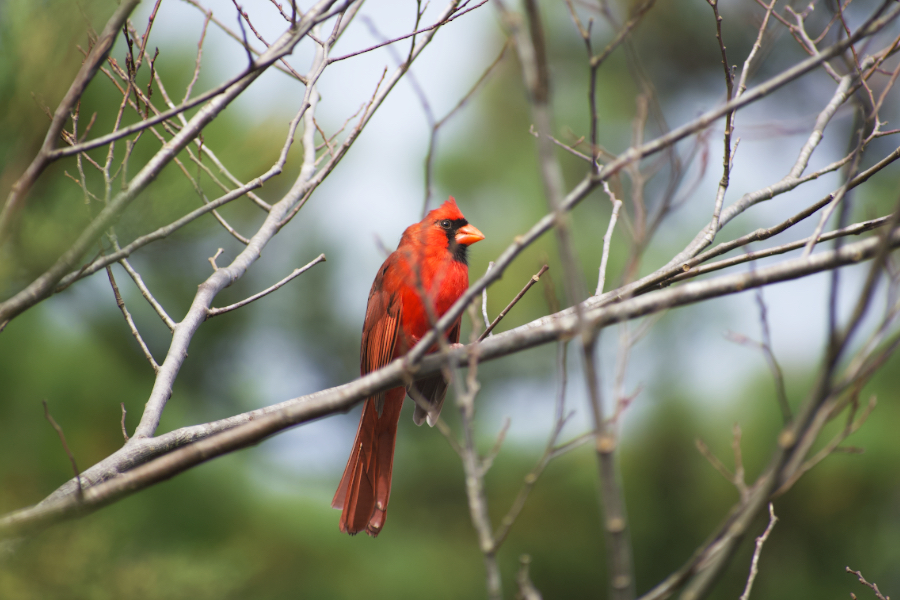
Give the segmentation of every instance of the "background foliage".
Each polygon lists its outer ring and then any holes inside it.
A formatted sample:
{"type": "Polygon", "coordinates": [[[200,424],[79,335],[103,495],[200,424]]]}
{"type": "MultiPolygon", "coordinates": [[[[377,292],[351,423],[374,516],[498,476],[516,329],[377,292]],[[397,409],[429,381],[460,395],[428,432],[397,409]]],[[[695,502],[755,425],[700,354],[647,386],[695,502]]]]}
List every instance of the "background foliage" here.
{"type": "MultiPolygon", "coordinates": [[[[339,535],[330,501],[358,417],[354,414],[284,434],[249,450],[219,459],[78,521],[58,525],[0,553],[0,598],[458,598],[484,595],[483,566],[466,506],[462,469],[454,452],[437,432],[401,420],[389,524],[377,540],[339,535]]],[[[735,500],[736,492],[696,450],[694,440],[701,437],[719,457],[729,457],[732,424],[740,423],[748,474],[761,470],[780,425],[771,378],[760,355],[723,339],[723,328],[759,337],[752,292],[669,312],[634,352],[629,382],[644,388],[626,415],[621,459],[640,593],[679,566],[735,500]]],[[[397,166],[413,184],[347,200],[325,185],[255,271],[222,294],[219,305],[238,300],[282,277],[289,267],[324,251],[329,260],[270,298],[207,324],[194,339],[161,430],[214,419],[355,378],[365,292],[380,259],[373,235],[392,248],[402,227],[417,220],[420,198],[398,198],[421,185],[419,166],[397,166]]],[[[37,502],[71,476],[71,467],[41,409],[45,399],[81,466],[92,464],[121,446],[119,403],[138,416],[154,375],[122,321],[102,272],[17,317],[0,336],[0,514],[37,502]]],[[[896,443],[900,364],[894,356],[861,395],[879,398],[877,411],[849,442],[866,453],[832,455],[774,505],[780,520],[762,554],[756,597],[817,598],[867,593],[843,567],[859,568],[887,594],[900,590],[900,447],[896,443]]],[[[452,194],[488,239],[473,249],[472,274],[484,273],[488,261],[546,212],[518,64],[510,52],[483,90],[441,136],[436,159],[438,197],[452,194]]],[[[113,7],[104,1],[74,2],[0,3],[0,189],[4,194],[40,145],[48,122],[41,106],[55,106],[80,62],[86,26],[101,27],[113,7]]],[[[550,463],[499,555],[508,591],[521,554],[532,556],[531,578],[547,599],[599,596],[607,589],[593,453],[585,446],[550,463]]],[[[508,414],[514,425],[487,481],[493,519],[500,519],[539,455],[552,420],[556,348],[548,345],[481,367],[480,442],[487,449],[508,414]]],[[[710,9],[699,1],[659,4],[635,32],[633,49],[658,97],[648,136],[721,100],[721,72],[710,9]]],[[[0,262],[0,295],[5,297],[44,271],[89,217],[79,187],[60,173],[73,168],[71,159],[51,167],[34,188],[17,237],[0,262]]],[[[771,299],[775,349],[785,368],[790,398],[801,399],[818,362],[824,322],[823,275],[764,292],[771,299]]],[[[203,218],[134,260],[172,316],[185,311],[216,247],[234,253],[235,243],[212,219],[203,218]]],[[[280,148],[285,118],[234,106],[204,134],[239,177],[249,177],[272,162],[280,148]]],[[[583,49],[564,11],[548,9],[557,124],[562,131],[585,131],[586,72],[583,49]]],[[[720,134],[716,127],[700,138],[702,156],[690,167],[703,207],[683,206],[645,257],[646,273],[683,246],[711,205],[719,170],[720,134]]],[[[599,96],[603,146],[619,151],[630,144],[636,82],[622,50],[602,69],[599,96]]],[[[751,113],[738,119],[745,128],[736,183],[781,175],[778,147],[796,143],[793,125],[751,113]]],[[[168,168],[118,229],[125,238],[167,223],[185,203],[200,203],[175,168],[168,168]]],[[[521,256],[489,293],[489,313],[495,316],[545,259],[557,284],[562,280],[554,239],[546,236],[521,256]]],[[[576,210],[575,235],[587,281],[594,281],[610,204],[597,192],[576,210]]],[[[830,95],[818,71],[777,93],[798,124],[808,124],[830,95]]],[[[763,10],[744,0],[723,5],[724,32],[734,57],[746,56],[763,10]]],[[[467,40],[483,55],[449,103],[461,96],[504,42],[489,5],[476,11],[484,26],[467,40]]],[[[183,90],[193,68],[194,39],[162,47],[158,66],[170,89],[183,90]]],[[[879,214],[896,200],[896,167],[889,168],[854,198],[859,219],[879,214]]],[[[165,352],[167,332],[121,278],[119,284],[153,352],[165,352]]],[[[82,114],[98,113],[97,131],[107,131],[119,99],[99,77],[82,100],[82,114]]],[[[746,542],[712,598],[736,598],[746,581],[751,545],[746,542]]],[[[501,325],[510,329],[549,312],[545,295],[536,287],[501,325]]],[[[758,76],[804,57],[784,33],[773,44],[758,76]]],[[[572,381],[567,401],[579,413],[568,432],[574,434],[588,421],[584,388],[572,381]]],[[[628,249],[627,227],[617,229],[609,271],[613,279],[622,272],[628,249]]],[[[395,100],[412,113],[400,130],[415,129],[411,154],[427,131],[412,99],[395,100]]],[[[260,191],[263,198],[279,198],[299,168],[295,156],[283,176],[260,191]]],[[[615,330],[605,333],[602,364],[607,380],[614,370],[615,330]]],[[[371,140],[337,175],[348,179],[379,143],[371,140]]],[[[239,223],[261,218],[248,206],[227,206],[223,212],[239,223]]],[[[581,162],[563,154],[569,184],[580,176],[581,162]]],[[[764,224],[747,218],[727,227],[735,236],[764,224]]],[[[383,6],[374,2],[364,10],[377,22],[383,6]]],[[[844,153],[836,141],[825,157],[844,153]]],[[[664,176],[647,193],[661,193],[664,176]]],[[[215,9],[234,18],[225,3],[215,9]]]]}

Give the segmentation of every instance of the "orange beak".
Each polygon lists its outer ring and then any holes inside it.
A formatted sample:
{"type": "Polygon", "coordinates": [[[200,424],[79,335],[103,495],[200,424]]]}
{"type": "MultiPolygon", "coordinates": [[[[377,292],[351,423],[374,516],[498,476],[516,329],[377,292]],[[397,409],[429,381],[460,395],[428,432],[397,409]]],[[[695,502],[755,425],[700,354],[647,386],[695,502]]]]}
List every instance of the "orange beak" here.
{"type": "Polygon", "coordinates": [[[455,240],[458,244],[466,246],[473,244],[486,238],[477,228],[470,224],[468,224],[458,229],[455,240]]]}

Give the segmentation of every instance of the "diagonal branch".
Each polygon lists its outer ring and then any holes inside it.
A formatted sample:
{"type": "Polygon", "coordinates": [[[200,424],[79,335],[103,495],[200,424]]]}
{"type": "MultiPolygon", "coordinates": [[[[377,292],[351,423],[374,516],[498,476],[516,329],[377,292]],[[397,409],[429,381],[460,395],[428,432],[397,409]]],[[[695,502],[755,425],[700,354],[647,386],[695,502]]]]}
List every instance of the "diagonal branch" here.
{"type": "MultiPolygon", "coordinates": [[[[108,21],[71,85],[54,113],[52,121],[39,152],[25,172],[12,187],[0,216],[0,245],[4,244],[12,226],[13,220],[24,203],[33,184],[52,160],[52,154],[65,124],[72,110],[108,55],[120,29],[140,0],[124,0],[108,21]]],[[[0,317],[0,322],[10,317],[0,317]]]]}
{"type": "MultiPolygon", "coordinates": [[[[82,473],[87,486],[83,504],[76,501],[74,481],[67,483],[36,507],[19,510],[0,518],[0,538],[37,530],[60,520],[86,514],[211,459],[257,443],[279,431],[332,414],[346,411],[366,397],[401,384],[410,376],[407,360],[395,360],[387,366],[347,384],[218,421],[180,429],[151,439],[132,440],[120,451],[82,473]]],[[[656,291],[609,306],[585,310],[584,318],[591,328],[597,329],[657,312],[808,275],[870,259],[880,250],[882,239],[872,238],[813,255],[807,259],[794,259],[746,273],[733,274],[656,291]]],[[[579,331],[579,324],[569,311],[562,312],[493,336],[479,343],[479,362],[491,360],[560,339],[569,339],[579,331]]],[[[466,365],[469,350],[461,348],[447,351],[445,356],[430,356],[423,359],[415,372],[415,378],[422,378],[440,371],[450,359],[457,365],[466,365]]],[[[886,239],[891,248],[900,247],[899,231],[886,239]]]]}
{"type": "Polygon", "coordinates": [[[0,322],[10,319],[36,303],[52,294],[56,285],[106,229],[115,222],[125,209],[156,177],[165,166],[195,137],[270,65],[279,57],[288,53],[313,26],[322,12],[332,5],[337,0],[321,0],[306,13],[298,24],[296,30],[289,30],[265,53],[255,63],[256,69],[246,74],[208,102],[173,139],[158,152],[131,181],[94,219],[84,230],[68,250],[42,275],[10,299],[0,304],[0,322]]]}
{"type": "Polygon", "coordinates": [[[129,311],[128,311],[122,298],[112,273],[111,267],[107,266],[106,268],[109,280],[113,290],[117,306],[121,311],[132,334],[140,345],[141,349],[154,371],[158,373],[160,367],[156,362],[139,332],[129,311]]]}
{"type": "Polygon", "coordinates": [[[207,309],[207,318],[209,318],[238,309],[258,299],[275,291],[305,272],[320,262],[326,262],[325,254],[321,254],[305,266],[296,269],[290,274],[274,285],[240,302],[224,307],[207,309]]]}
{"type": "Polygon", "coordinates": [[[479,336],[478,341],[482,341],[491,333],[494,328],[511,309],[528,291],[533,285],[539,281],[541,276],[550,268],[545,264],[536,274],[532,276],[523,288],[498,315],[487,327],[483,333],[479,336]]]}

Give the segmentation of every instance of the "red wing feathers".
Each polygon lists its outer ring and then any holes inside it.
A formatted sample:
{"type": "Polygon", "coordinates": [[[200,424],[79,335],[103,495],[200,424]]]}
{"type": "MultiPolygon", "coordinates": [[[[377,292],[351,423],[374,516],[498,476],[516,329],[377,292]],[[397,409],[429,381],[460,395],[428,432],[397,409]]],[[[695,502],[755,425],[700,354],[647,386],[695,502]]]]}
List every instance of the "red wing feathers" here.
{"type": "MultiPolygon", "coordinates": [[[[402,316],[402,297],[398,294],[390,293],[382,288],[383,279],[380,275],[376,280],[370,293],[366,317],[362,334],[360,368],[362,376],[387,365],[393,358],[402,316]]],[[[386,392],[380,392],[372,397],[378,414],[382,413],[385,400],[386,392]]],[[[387,270],[383,269],[382,274],[387,270]]]]}

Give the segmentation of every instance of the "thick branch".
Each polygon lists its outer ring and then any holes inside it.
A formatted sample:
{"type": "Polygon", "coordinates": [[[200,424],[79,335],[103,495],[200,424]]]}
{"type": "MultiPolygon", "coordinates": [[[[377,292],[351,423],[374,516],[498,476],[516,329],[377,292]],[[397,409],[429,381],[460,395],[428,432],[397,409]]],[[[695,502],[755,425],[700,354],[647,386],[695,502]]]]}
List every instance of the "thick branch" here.
{"type": "MultiPolygon", "coordinates": [[[[56,521],[88,513],[215,457],[252,445],[282,430],[332,414],[347,411],[366,397],[401,384],[410,376],[406,361],[398,359],[382,369],[347,384],[211,423],[180,429],[153,439],[133,441],[115,454],[81,474],[86,487],[82,504],[76,499],[74,482],[68,483],[38,506],[11,513],[0,519],[0,537],[9,537],[42,528],[56,521]]],[[[874,237],[829,251],[817,253],[806,259],[793,259],[751,272],[727,275],[656,291],[609,306],[585,310],[584,319],[594,329],[669,309],[774,283],[786,281],[870,259],[876,254],[883,240],[874,237]]],[[[493,336],[480,343],[479,361],[491,360],[559,339],[569,339],[578,332],[578,324],[571,312],[563,312],[493,336]]],[[[447,359],[462,367],[467,363],[468,349],[449,350],[445,356],[430,356],[423,359],[414,376],[420,378],[441,371],[447,359]]],[[[900,232],[894,232],[889,239],[891,248],[900,247],[900,232]]]]}

